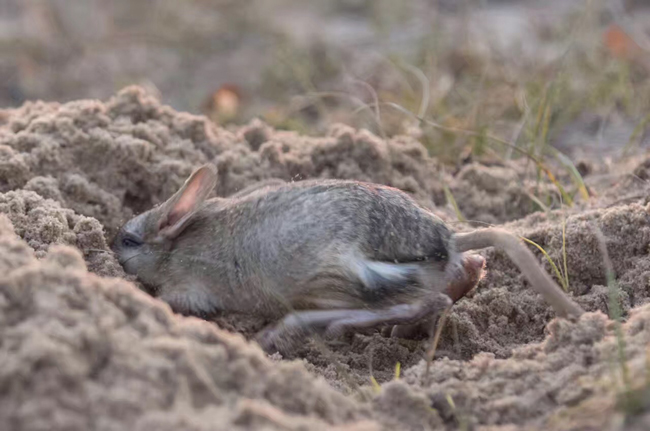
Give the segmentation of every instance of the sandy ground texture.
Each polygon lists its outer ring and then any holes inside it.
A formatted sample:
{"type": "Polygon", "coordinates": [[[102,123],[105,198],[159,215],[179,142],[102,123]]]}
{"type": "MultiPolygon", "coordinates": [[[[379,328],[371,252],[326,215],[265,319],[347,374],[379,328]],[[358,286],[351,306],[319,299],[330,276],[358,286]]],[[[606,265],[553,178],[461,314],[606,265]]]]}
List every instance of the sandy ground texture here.
{"type": "MultiPolygon", "coordinates": [[[[64,104],[31,102],[15,110],[0,111],[0,429],[356,429],[646,429],[650,424],[650,350],[650,207],[647,192],[650,164],[641,158],[632,162],[631,175],[608,176],[607,189],[597,190],[600,180],[590,183],[598,197],[563,211],[542,212],[530,196],[541,191],[528,178],[525,163],[468,164],[446,172],[414,138],[402,136],[385,141],[369,133],[334,125],[325,137],[314,138],[273,130],[259,121],[226,131],[198,116],[176,112],[137,87],[127,88],[106,102],[83,100],[64,104]],[[443,184],[447,184],[465,217],[488,223],[499,223],[541,245],[562,267],[564,241],[571,294],[589,312],[575,323],[558,319],[500,251],[486,250],[488,274],[475,291],[456,304],[445,325],[436,357],[427,375],[423,357],[428,341],[384,338],[379,332],[351,335],[324,345],[311,341],[288,357],[267,356],[245,339],[266,322],[239,316],[212,322],[178,316],[127,279],[106,245],[123,222],[169,197],[197,165],[211,161],[219,168],[218,195],[225,196],[265,179],[346,178],[378,182],[404,189],[451,223],[456,216],[446,200],[443,184]],[[620,294],[609,287],[602,245],[608,250],[620,294]],[[621,309],[625,321],[620,327],[606,317],[614,305],[621,309]],[[401,378],[394,380],[396,363],[401,364],[401,378]],[[381,383],[381,390],[370,385],[371,375],[381,383]]],[[[468,224],[453,224],[456,229],[468,229],[468,224]]]]}

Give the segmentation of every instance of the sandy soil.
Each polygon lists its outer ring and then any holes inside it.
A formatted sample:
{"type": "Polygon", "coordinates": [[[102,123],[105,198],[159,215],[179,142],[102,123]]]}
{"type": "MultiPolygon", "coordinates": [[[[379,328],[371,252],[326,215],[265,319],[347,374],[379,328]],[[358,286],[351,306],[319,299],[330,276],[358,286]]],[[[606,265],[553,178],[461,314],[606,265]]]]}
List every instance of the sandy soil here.
{"type": "Polygon", "coordinates": [[[446,174],[415,139],[403,136],[385,141],[369,133],[334,125],[327,136],[316,138],[276,131],[259,122],[226,131],[201,117],[175,112],[138,87],[129,87],[106,102],[87,100],[65,103],[28,103],[19,109],[0,111],[0,214],[0,421],[2,429],[347,429],[643,429],[649,425],[648,365],[650,336],[650,201],[647,197],[648,160],[633,161],[635,177],[618,174],[588,203],[582,202],[563,212],[543,213],[530,201],[525,162],[488,166],[471,163],[446,174]],[[571,293],[589,312],[577,322],[558,320],[502,253],[486,249],[488,273],[477,289],[453,307],[429,376],[422,358],[428,341],[384,338],[380,333],[357,334],[322,345],[311,341],[288,358],[268,357],[244,338],[265,323],[241,315],[214,322],[173,315],[166,305],[136,288],[108,250],[107,244],[122,222],[168,197],[197,165],[209,161],[219,167],[218,195],[226,196],[263,179],[349,178],[378,182],[402,188],[452,223],[455,215],[446,202],[441,180],[448,184],[466,217],[501,224],[543,246],[557,263],[562,261],[562,220],[566,220],[567,263],[571,293]],[[615,323],[606,317],[612,304],[596,229],[602,231],[621,293],[617,300],[623,311],[624,362],[620,360],[615,323]],[[369,384],[372,374],[382,385],[378,391],[369,384]],[[624,387],[632,392],[623,402],[618,395],[624,387]],[[397,362],[402,368],[400,380],[393,380],[397,362]]]}

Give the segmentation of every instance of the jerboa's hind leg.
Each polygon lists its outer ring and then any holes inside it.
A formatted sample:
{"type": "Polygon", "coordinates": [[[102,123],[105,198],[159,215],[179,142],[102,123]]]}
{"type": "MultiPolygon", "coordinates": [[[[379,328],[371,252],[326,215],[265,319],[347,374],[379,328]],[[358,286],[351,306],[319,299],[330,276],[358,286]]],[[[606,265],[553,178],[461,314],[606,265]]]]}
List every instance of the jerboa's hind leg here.
{"type": "MultiPolygon", "coordinates": [[[[481,256],[477,255],[463,255],[457,268],[451,269],[448,274],[449,279],[446,289],[446,293],[454,303],[462,298],[476,286],[484,274],[485,259],[481,256]]],[[[392,327],[388,327],[384,334],[393,337],[413,339],[423,335],[429,337],[433,335],[438,314],[432,315],[413,325],[396,325],[392,327]]]]}
{"type": "MultiPolygon", "coordinates": [[[[314,333],[323,333],[328,336],[335,336],[347,331],[390,325],[402,325],[414,323],[437,311],[443,309],[451,303],[451,299],[443,292],[445,284],[443,279],[438,288],[423,292],[421,280],[423,272],[421,263],[396,263],[372,261],[361,257],[353,257],[343,263],[351,276],[349,289],[363,302],[367,303],[369,308],[358,309],[358,300],[349,304],[356,308],[305,311],[289,314],[274,327],[263,330],[256,338],[265,350],[286,347],[307,335],[314,333]],[[394,302],[400,298],[402,303],[394,302]],[[379,308],[378,304],[385,304],[379,308]],[[353,284],[356,278],[357,284],[353,284]]],[[[438,270],[438,279],[444,278],[444,272],[438,270]]]]}
{"type": "Polygon", "coordinates": [[[432,294],[428,299],[406,304],[400,304],[377,310],[354,309],[342,310],[315,310],[292,313],[283,319],[278,325],[264,330],[255,338],[263,349],[269,353],[288,350],[301,340],[304,336],[315,332],[324,333],[326,337],[338,336],[347,331],[390,325],[407,325],[418,321],[432,314],[436,314],[450,305],[452,301],[445,293],[432,294]]]}
{"type": "MultiPolygon", "coordinates": [[[[484,260],[481,256],[463,256],[459,264],[444,273],[434,270],[430,273],[437,278],[445,276],[444,280],[430,279],[431,289],[425,288],[428,292],[412,302],[398,304],[379,309],[351,309],[313,310],[292,313],[281,320],[278,325],[263,330],[256,338],[265,350],[270,351],[278,348],[289,347],[307,335],[313,333],[323,333],[327,336],[336,336],[348,331],[384,326],[394,326],[393,335],[398,336],[412,335],[423,327],[430,331],[434,321],[440,312],[462,297],[477,284],[483,274],[484,260]]],[[[404,285],[413,281],[412,277],[416,269],[421,266],[413,264],[395,264],[362,260],[351,262],[359,277],[367,288],[382,290],[393,283],[395,289],[403,289],[404,285]]],[[[391,295],[390,289],[383,294],[391,295]]]]}

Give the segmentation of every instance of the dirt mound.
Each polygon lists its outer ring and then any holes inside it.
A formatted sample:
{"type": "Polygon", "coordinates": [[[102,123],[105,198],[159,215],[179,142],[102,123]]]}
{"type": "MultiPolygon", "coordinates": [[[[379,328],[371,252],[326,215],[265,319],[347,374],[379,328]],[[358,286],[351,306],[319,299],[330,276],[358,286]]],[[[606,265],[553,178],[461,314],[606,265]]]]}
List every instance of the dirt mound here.
{"type": "Polygon", "coordinates": [[[100,278],[87,272],[79,252],[68,246],[54,245],[43,260],[36,260],[33,250],[15,235],[6,216],[0,214],[0,239],[2,279],[0,286],[1,308],[0,331],[3,342],[0,348],[3,365],[0,374],[1,401],[0,416],[3,429],[225,429],[330,429],[333,425],[358,422],[344,429],[375,429],[364,417],[363,408],[336,392],[295,364],[270,362],[259,350],[247,344],[242,337],[225,332],[206,322],[192,318],[177,318],[166,306],[119,279],[100,278]]]}
{"type": "Polygon", "coordinates": [[[468,220],[480,222],[481,225],[490,224],[497,224],[522,218],[531,213],[541,210],[539,204],[532,199],[534,195],[552,194],[552,186],[543,184],[537,184],[529,179],[524,164],[514,162],[503,166],[485,166],[478,163],[472,163],[464,166],[451,181],[449,185],[451,191],[462,215],[468,220]]]}
{"type": "MultiPolygon", "coordinates": [[[[612,393],[612,385],[622,385],[617,339],[612,322],[599,312],[585,314],[577,323],[554,320],[548,327],[549,334],[543,342],[516,348],[511,358],[504,360],[497,359],[491,353],[479,353],[470,362],[442,359],[435,362],[427,377],[425,364],[421,363],[407,371],[402,382],[392,383],[409,387],[403,391],[411,397],[425,396],[448,425],[460,426],[485,425],[502,427],[517,425],[517,429],[615,429],[622,425],[627,429],[642,429],[650,423],[650,416],[647,412],[647,397],[641,394],[632,401],[645,407],[645,415],[631,415],[622,423],[623,414],[615,414],[617,399],[612,393]],[[593,408],[596,401],[601,405],[598,409],[593,408]]],[[[632,385],[632,389],[643,388],[643,379],[650,377],[647,368],[647,347],[650,342],[650,306],[645,306],[636,310],[622,330],[625,338],[627,371],[638,378],[632,385]]]]}
{"type": "Polygon", "coordinates": [[[84,253],[89,270],[99,275],[125,277],[124,272],[112,255],[107,255],[107,245],[102,226],[96,219],[79,215],[72,210],[64,208],[56,201],[42,197],[39,193],[46,196],[52,191],[58,192],[57,188],[47,188],[45,192],[39,187],[37,182],[30,180],[24,190],[11,191],[6,193],[0,193],[0,213],[7,215],[13,224],[17,234],[35,251],[35,256],[39,258],[45,257],[49,246],[53,244],[65,244],[75,247],[84,253]],[[32,187],[39,192],[30,191],[32,187]]]}
{"type": "MultiPolygon", "coordinates": [[[[617,299],[628,322],[623,326],[628,373],[644,374],[645,347],[650,340],[649,279],[650,216],[647,196],[633,196],[635,183],[621,175],[616,195],[632,197],[622,204],[609,198],[567,211],[541,212],[531,197],[531,186],[516,163],[494,167],[471,163],[454,175],[446,173],[415,138],[398,137],[385,141],[369,133],[337,125],[324,137],[307,137],[271,129],[260,121],[226,131],[198,116],[175,112],[133,86],[106,102],[82,101],[63,104],[28,103],[18,110],[0,111],[0,267],[0,319],[2,368],[0,419],[12,429],[88,429],[212,428],[220,423],[223,429],[332,429],[414,429],[457,428],[474,425],[545,429],[583,429],[615,412],[624,412],[630,427],[648,410],[640,400],[635,410],[618,404],[610,379],[619,381],[617,340],[613,323],[605,317],[612,303],[596,231],[601,230],[621,292],[617,299]],[[570,293],[590,312],[575,323],[553,320],[553,313],[501,252],[485,249],[488,273],[477,289],[455,306],[446,323],[429,380],[423,384],[425,341],[386,338],[375,332],[351,335],[323,346],[311,341],[285,360],[270,361],[254,346],[208,322],[172,315],[167,306],[141,292],[128,280],[106,245],[123,221],[165,199],[175,191],[197,165],[211,161],[219,168],[218,195],[226,196],[266,179],[344,178],[371,181],[401,188],[451,222],[455,213],[447,206],[443,184],[447,184],[465,217],[493,223],[512,221],[505,227],[542,245],[559,268],[567,267],[570,293]],[[371,375],[384,384],[378,395],[368,386],[371,375]],[[392,381],[398,361],[404,371],[402,380],[392,381]]],[[[234,317],[218,321],[219,326],[250,334],[261,325],[253,318],[234,317]]],[[[539,251],[533,249],[552,275],[554,271],[539,251]]],[[[636,172],[643,173],[648,163],[641,161],[636,172]]]]}

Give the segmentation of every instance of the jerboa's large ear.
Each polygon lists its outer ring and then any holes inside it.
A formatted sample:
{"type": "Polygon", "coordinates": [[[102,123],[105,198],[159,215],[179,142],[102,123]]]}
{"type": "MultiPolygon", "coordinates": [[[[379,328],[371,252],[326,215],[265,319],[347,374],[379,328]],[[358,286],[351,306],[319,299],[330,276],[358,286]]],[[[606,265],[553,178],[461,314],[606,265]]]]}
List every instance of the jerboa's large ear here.
{"type": "Polygon", "coordinates": [[[217,171],[214,166],[206,164],[194,171],[179,190],[167,201],[163,205],[161,209],[162,211],[158,223],[158,236],[162,239],[174,238],[180,234],[188,224],[192,217],[214,188],[217,180],[217,171]]]}

